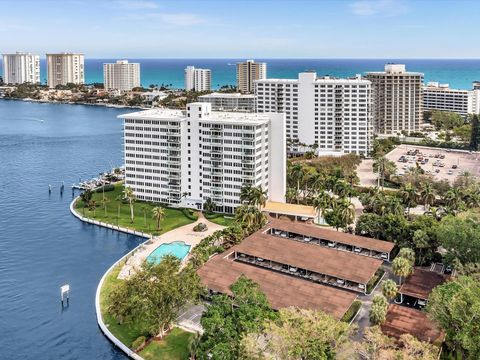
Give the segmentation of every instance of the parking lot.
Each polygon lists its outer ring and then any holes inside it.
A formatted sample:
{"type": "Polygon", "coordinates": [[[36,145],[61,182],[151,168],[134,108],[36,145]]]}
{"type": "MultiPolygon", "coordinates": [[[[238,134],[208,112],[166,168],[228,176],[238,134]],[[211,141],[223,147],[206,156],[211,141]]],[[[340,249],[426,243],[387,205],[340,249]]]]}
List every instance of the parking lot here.
{"type": "Polygon", "coordinates": [[[476,177],[480,177],[480,154],[463,151],[442,149],[408,145],[401,145],[387,154],[387,158],[395,163],[397,167],[397,174],[401,176],[406,174],[410,168],[415,168],[417,163],[427,174],[433,175],[438,180],[446,179],[450,182],[454,181],[456,176],[467,171],[476,177]]]}

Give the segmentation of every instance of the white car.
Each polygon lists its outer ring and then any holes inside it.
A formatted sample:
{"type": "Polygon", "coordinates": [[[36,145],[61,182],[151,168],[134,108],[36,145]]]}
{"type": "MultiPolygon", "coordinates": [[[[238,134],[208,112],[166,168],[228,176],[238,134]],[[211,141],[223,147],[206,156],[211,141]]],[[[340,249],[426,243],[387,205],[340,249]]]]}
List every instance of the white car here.
{"type": "Polygon", "coordinates": [[[358,247],[354,247],[354,252],[360,253],[362,250],[362,248],[358,247]]]}

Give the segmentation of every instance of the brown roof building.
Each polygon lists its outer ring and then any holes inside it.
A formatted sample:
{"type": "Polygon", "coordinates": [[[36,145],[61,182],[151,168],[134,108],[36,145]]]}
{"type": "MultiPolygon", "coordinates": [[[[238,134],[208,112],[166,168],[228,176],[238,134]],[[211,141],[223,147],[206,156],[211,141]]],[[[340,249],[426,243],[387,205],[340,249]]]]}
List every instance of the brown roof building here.
{"type": "Polygon", "coordinates": [[[344,291],[305,280],[254,266],[234,260],[232,249],[214,257],[197,271],[203,284],[213,291],[231,295],[230,286],[237,281],[242,274],[259,284],[262,291],[267,297],[273,309],[279,309],[293,306],[301,308],[321,310],[339,319],[343,316],[350,307],[357,296],[350,292],[344,291]]]}
{"type": "Polygon", "coordinates": [[[383,263],[381,260],[363,256],[358,256],[351,253],[332,249],[273,236],[260,232],[256,232],[231,249],[235,252],[237,260],[246,261],[253,261],[256,265],[281,270],[283,265],[307,271],[307,275],[311,273],[315,276],[326,276],[335,280],[347,280],[355,284],[357,292],[366,288],[360,288],[356,285],[366,285],[383,263]],[[250,255],[253,259],[243,258],[242,255],[250,255]]]}
{"type": "Polygon", "coordinates": [[[405,282],[404,282],[399,291],[400,294],[410,296],[419,299],[423,300],[427,300],[430,294],[435,287],[443,283],[448,280],[449,276],[440,273],[419,268],[415,268],[415,269],[412,275],[406,278],[405,282]]]}
{"type": "Polygon", "coordinates": [[[426,316],[425,312],[404,306],[394,304],[390,304],[388,310],[385,323],[381,327],[383,334],[397,338],[404,334],[411,334],[420,340],[439,345],[443,342],[445,336],[443,332],[426,316]]]}

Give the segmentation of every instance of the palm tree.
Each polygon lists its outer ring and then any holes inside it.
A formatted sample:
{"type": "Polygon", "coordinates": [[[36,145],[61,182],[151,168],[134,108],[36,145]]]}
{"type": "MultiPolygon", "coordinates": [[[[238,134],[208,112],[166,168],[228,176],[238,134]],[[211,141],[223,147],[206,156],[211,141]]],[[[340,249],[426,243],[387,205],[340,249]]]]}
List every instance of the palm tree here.
{"type": "Polygon", "coordinates": [[[253,193],[253,188],[251,185],[247,184],[243,184],[241,188],[240,195],[240,200],[242,204],[244,204],[251,205],[252,201],[253,193]]]}
{"type": "Polygon", "coordinates": [[[434,203],[435,199],[435,191],[431,183],[426,183],[422,184],[422,188],[420,192],[420,197],[424,204],[424,209],[427,210],[434,203]]]}
{"type": "Polygon", "coordinates": [[[107,204],[109,201],[110,200],[106,197],[103,197],[101,201],[101,203],[104,209],[104,214],[106,218],[107,216],[107,204]]]}
{"type": "Polygon", "coordinates": [[[85,216],[85,208],[90,207],[90,203],[92,199],[93,195],[93,192],[90,190],[88,189],[81,193],[80,197],[82,201],[83,205],[83,216],[85,216]]]}
{"type": "Polygon", "coordinates": [[[463,206],[463,203],[460,189],[455,187],[450,189],[446,192],[446,193],[443,199],[444,203],[445,203],[449,210],[455,213],[458,210],[463,206]]]}
{"type": "Polygon", "coordinates": [[[165,210],[164,208],[160,206],[157,206],[152,209],[152,216],[156,221],[157,226],[157,230],[160,230],[160,222],[164,219],[165,215],[165,210]]]}
{"type": "Polygon", "coordinates": [[[388,279],[383,282],[382,287],[382,294],[390,301],[392,301],[397,295],[398,289],[397,284],[393,281],[394,280],[388,279]]]}
{"type": "Polygon", "coordinates": [[[374,325],[378,325],[384,323],[385,321],[388,308],[388,302],[386,298],[382,295],[375,295],[373,298],[369,316],[370,318],[370,322],[374,325]]]}
{"type": "Polygon", "coordinates": [[[413,266],[415,262],[415,253],[412,249],[404,247],[405,248],[401,248],[397,256],[397,257],[401,257],[407,259],[411,264],[413,266]]]}
{"type": "Polygon", "coordinates": [[[133,188],[126,186],[123,193],[129,204],[130,208],[131,219],[131,223],[135,222],[134,221],[134,212],[133,203],[135,202],[136,198],[133,188]]]}
{"type": "Polygon", "coordinates": [[[398,257],[398,256],[393,260],[392,265],[392,271],[395,275],[399,277],[399,285],[401,285],[402,281],[402,277],[406,277],[412,274],[413,270],[412,263],[407,259],[403,257],[398,257]]]}
{"type": "Polygon", "coordinates": [[[214,212],[216,208],[216,204],[215,203],[211,198],[207,198],[204,203],[203,206],[204,211],[208,213],[212,213],[214,212]]]}
{"type": "Polygon", "coordinates": [[[263,190],[261,186],[256,186],[258,187],[253,187],[251,191],[251,205],[255,205],[260,209],[264,206],[265,206],[267,199],[267,192],[263,190]]]}
{"type": "Polygon", "coordinates": [[[407,213],[410,214],[410,208],[415,207],[416,205],[417,196],[415,187],[410,183],[405,183],[402,187],[400,191],[400,195],[403,202],[407,208],[407,213]]]}
{"type": "Polygon", "coordinates": [[[318,192],[324,189],[324,177],[321,173],[316,172],[309,177],[309,182],[308,187],[309,185],[310,194],[315,196],[318,192]]]}
{"type": "MultiPolygon", "coordinates": [[[[293,164],[290,170],[292,178],[296,183],[297,190],[297,194],[300,193],[300,187],[301,183],[305,176],[306,171],[305,170],[304,166],[300,163],[296,163],[294,164],[293,164]]],[[[297,199],[297,204],[298,202],[298,197],[297,199]]]]}
{"type": "Polygon", "coordinates": [[[379,174],[378,181],[378,185],[379,187],[381,183],[382,190],[384,186],[384,182],[386,174],[389,173],[394,172],[396,167],[393,163],[384,156],[381,156],[376,159],[373,164],[373,170],[379,174]]]}
{"type": "Polygon", "coordinates": [[[325,191],[321,191],[313,200],[313,204],[318,214],[318,221],[320,224],[320,220],[321,214],[323,218],[323,213],[332,206],[332,199],[330,195],[326,192],[325,191]]]}
{"type": "Polygon", "coordinates": [[[340,201],[337,201],[338,213],[342,223],[344,224],[344,229],[346,232],[348,225],[349,225],[353,223],[355,219],[355,208],[352,202],[345,198],[341,198],[340,201]]]}

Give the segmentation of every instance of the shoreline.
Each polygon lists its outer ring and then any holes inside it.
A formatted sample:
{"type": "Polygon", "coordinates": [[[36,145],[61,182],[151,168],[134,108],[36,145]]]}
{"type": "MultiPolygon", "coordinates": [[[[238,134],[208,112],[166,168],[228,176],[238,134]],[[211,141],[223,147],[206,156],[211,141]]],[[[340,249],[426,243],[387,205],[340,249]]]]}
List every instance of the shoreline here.
{"type": "Polygon", "coordinates": [[[110,331],[103,320],[100,304],[100,296],[102,287],[106,277],[121,261],[123,261],[130,256],[136,251],[150,241],[151,235],[124,228],[93,220],[82,216],[74,209],[74,205],[79,198],[77,195],[70,204],[70,212],[80,221],[118,231],[145,238],[146,240],[137,245],[134,249],[131,250],[116,261],[110,266],[102,276],[97,286],[95,294],[95,309],[97,321],[97,324],[105,337],[129,357],[135,360],[145,360],[140,356],[123,343],[112,333],[110,331]]]}
{"type": "Polygon", "coordinates": [[[152,108],[150,107],[131,106],[125,105],[117,105],[109,103],[93,103],[75,102],[61,101],[43,100],[39,100],[28,98],[20,98],[0,97],[0,100],[15,101],[34,103],[45,104],[68,105],[83,105],[87,106],[100,107],[118,109],[126,109],[147,110],[152,108]]]}

